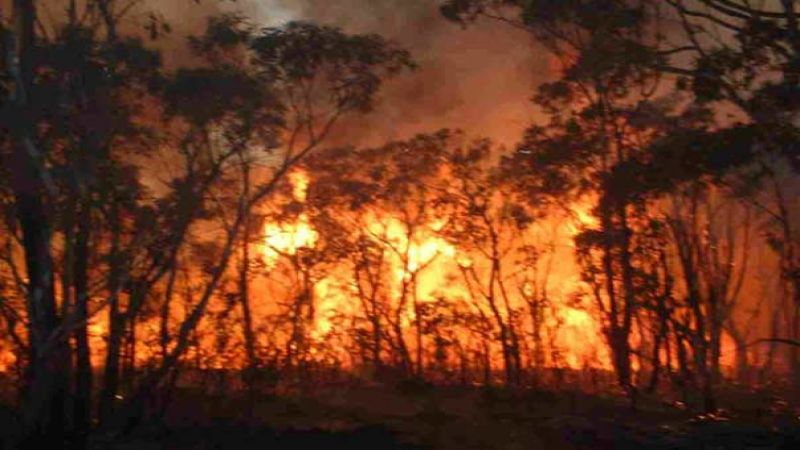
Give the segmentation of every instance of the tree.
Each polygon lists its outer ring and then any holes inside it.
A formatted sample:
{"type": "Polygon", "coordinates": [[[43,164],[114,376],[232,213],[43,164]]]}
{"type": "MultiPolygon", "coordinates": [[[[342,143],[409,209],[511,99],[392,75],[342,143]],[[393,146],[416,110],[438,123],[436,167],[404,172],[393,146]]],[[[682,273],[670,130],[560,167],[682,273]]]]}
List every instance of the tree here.
{"type": "Polygon", "coordinates": [[[505,369],[506,384],[517,385],[521,382],[522,361],[521,354],[522,338],[521,329],[521,312],[513,300],[514,292],[509,284],[512,277],[505,265],[519,241],[519,237],[532,220],[524,209],[512,199],[512,194],[500,184],[500,174],[490,168],[491,142],[481,141],[462,149],[452,150],[448,155],[450,175],[455,183],[447,190],[441,202],[453,209],[447,226],[443,227],[442,233],[466,254],[459,263],[464,280],[472,296],[480,296],[480,300],[473,298],[473,302],[486,305],[498,331],[505,369]]]}
{"type": "MultiPolygon", "coordinates": [[[[668,88],[691,93],[691,99],[684,106],[690,108],[712,108],[718,116],[702,129],[690,128],[678,130],[651,149],[669,155],[642,169],[642,174],[660,173],[659,177],[679,183],[705,176],[735,171],[743,167],[762,167],[764,161],[778,157],[783,165],[798,170],[797,139],[798,86],[797,64],[800,45],[796,1],[762,2],[707,0],[632,1],[612,0],[561,2],[530,0],[453,0],[445,3],[441,11],[451,19],[466,23],[479,17],[489,17],[528,30],[551,48],[556,42],[560,51],[576,61],[589,61],[598,68],[624,60],[634,70],[660,77],[669,82],[668,88]],[[597,37],[605,41],[603,61],[597,59],[596,47],[584,45],[588,41],[597,42],[597,37]],[[672,160],[671,167],[680,166],[684,171],[663,171],[665,160],[672,160]]],[[[798,288],[793,269],[783,271],[795,309],[798,288]]],[[[786,244],[778,254],[784,259],[783,251],[794,252],[791,240],[782,239],[786,244]]],[[[761,189],[772,191],[768,177],[761,189]]],[[[756,170],[763,178],[769,172],[756,170]]],[[[784,234],[779,224],[775,234],[784,234]]],[[[758,177],[748,179],[757,183],[758,177]]]]}
{"type": "Polygon", "coordinates": [[[130,408],[140,404],[144,394],[160,384],[180,360],[228,268],[244,223],[257,208],[274,195],[288,173],[304,158],[319,147],[343,114],[367,112],[382,79],[410,66],[409,55],[377,36],[349,36],[336,29],[294,22],[281,28],[268,28],[257,33],[237,16],[225,16],[210,20],[206,34],[192,40],[193,47],[207,61],[208,67],[179,72],[175,82],[167,93],[168,111],[173,111],[186,133],[181,142],[187,159],[184,179],[189,189],[185,201],[196,202],[195,214],[206,213],[200,206],[210,201],[212,216],[221,221],[223,232],[217,241],[218,255],[205,270],[206,282],[199,298],[183,321],[177,325],[171,349],[156,368],[141,380],[129,403],[130,408]],[[225,185],[228,167],[242,169],[247,167],[235,163],[239,154],[248,155],[259,150],[266,152],[258,160],[263,161],[265,180],[252,186],[248,176],[239,177],[238,188],[225,185]],[[205,181],[208,190],[194,191],[195,180],[205,181]],[[230,199],[228,204],[215,201],[214,197],[230,199]]]}
{"type": "MultiPolygon", "coordinates": [[[[322,143],[342,115],[368,112],[383,79],[411,66],[409,55],[378,36],[349,36],[334,28],[299,23],[257,31],[234,15],[211,19],[206,34],[191,41],[197,65],[167,74],[160,71],[160,57],[137,36],[120,33],[118,26],[128,10],[110,0],[82,3],[86,14],[77,14],[78,2],[69,2],[66,18],[53,18],[54,34],[35,33],[36,5],[34,1],[14,1],[13,28],[3,25],[3,121],[2,158],[13,177],[2,189],[13,199],[3,204],[17,217],[6,221],[12,233],[4,261],[26,296],[26,314],[10,310],[3,291],[4,318],[15,337],[18,323],[27,324],[28,364],[25,407],[26,445],[61,447],[69,427],[71,446],[83,447],[91,427],[94,384],[88,326],[102,310],[108,310],[105,358],[98,405],[104,427],[119,423],[114,418],[138,412],[145,392],[161,384],[182,359],[209,304],[220,292],[234,251],[251,216],[274,192],[288,171],[322,143]],[[171,303],[187,269],[190,249],[197,244],[196,232],[219,224],[224,228],[206,266],[188,270],[204,282],[202,291],[179,324],[171,324],[171,303]],[[161,359],[143,376],[134,382],[138,326],[161,313],[161,359]],[[117,406],[123,378],[129,386],[124,407],[117,406]],[[249,172],[257,162],[264,182],[254,183],[249,172]],[[165,181],[162,185],[142,175],[144,168],[165,181]],[[26,278],[16,269],[19,259],[25,260],[26,278]],[[75,371],[71,373],[69,362],[75,354],[75,371]],[[64,416],[67,394],[72,405],[64,416]],[[57,274],[61,289],[54,288],[57,274]]],[[[152,16],[151,39],[169,28],[152,16]]]]}
{"type": "MultiPolygon", "coordinates": [[[[442,131],[434,134],[418,135],[406,141],[393,142],[380,147],[353,151],[349,159],[334,163],[330,153],[313,162],[323,174],[339,174],[348,171],[352,174],[345,178],[323,178],[318,187],[312,188],[312,197],[319,195],[319,199],[327,199],[338,205],[348,205],[352,208],[364,208],[364,214],[356,215],[355,224],[347,227],[356,233],[352,239],[373,247],[362,247],[365,252],[374,252],[374,248],[381,248],[380,260],[373,259],[366,264],[385,265],[386,269],[395,267],[399,270],[394,280],[389,279],[385,288],[390,292],[396,285],[397,295],[390,295],[390,304],[379,308],[392,337],[389,341],[402,369],[408,375],[423,376],[424,366],[423,355],[424,345],[423,306],[419,294],[418,278],[439,256],[439,250],[428,256],[420,248],[435,235],[432,228],[433,223],[440,219],[433,207],[434,193],[431,186],[442,172],[444,148],[448,139],[448,132],[442,131]],[[404,330],[409,319],[414,329],[414,347],[410,346],[404,330]]],[[[381,294],[376,289],[381,281],[364,271],[377,269],[364,266],[364,258],[373,258],[378,255],[362,253],[357,275],[372,276],[371,291],[367,296],[372,315],[377,312],[378,306],[375,302],[381,294]]],[[[373,332],[377,323],[373,317],[373,332]]]]}

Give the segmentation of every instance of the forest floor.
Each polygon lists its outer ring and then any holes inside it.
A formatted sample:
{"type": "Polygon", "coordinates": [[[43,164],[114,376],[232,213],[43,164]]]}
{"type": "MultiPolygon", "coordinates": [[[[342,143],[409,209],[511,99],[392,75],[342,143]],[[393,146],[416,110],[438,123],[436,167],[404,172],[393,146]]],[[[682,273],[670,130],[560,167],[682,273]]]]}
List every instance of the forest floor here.
{"type": "Polygon", "coordinates": [[[635,412],[625,399],[610,395],[592,395],[571,391],[536,391],[514,392],[482,388],[433,387],[410,385],[399,388],[375,387],[343,387],[319,388],[312,392],[249,401],[241,396],[184,390],[177,392],[161,426],[142,426],[122,443],[96,443],[96,447],[119,450],[202,449],[432,449],[436,450],[591,449],[800,449],[800,412],[776,396],[767,393],[735,391],[721,393],[720,399],[721,413],[713,416],[695,416],[674,405],[653,398],[643,399],[635,412]]]}

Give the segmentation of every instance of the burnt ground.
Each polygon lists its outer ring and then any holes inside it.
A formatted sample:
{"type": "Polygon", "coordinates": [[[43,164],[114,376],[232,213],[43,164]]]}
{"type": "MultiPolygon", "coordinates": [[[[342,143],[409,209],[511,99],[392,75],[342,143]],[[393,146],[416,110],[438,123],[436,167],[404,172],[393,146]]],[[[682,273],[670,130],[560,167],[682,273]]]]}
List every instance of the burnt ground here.
{"type": "MultiPolygon", "coordinates": [[[[625,399],[611,394],[589,394],[573,390],[512,391],[474,387],[436,387],[414,383],[392,387],[346,385],[318,387],[314,390],[253,398],[240,393],[185,389],[177,390],[162,420],[146,422],[126,436],[96,436],[92,442],[92,449],[127,450],[262,449],[363,449],[508,450],[522,449],[585,450],[612,449],[700,449],[707,450],[730,449],[800,449],[800,410],[783,400],[780,389],[758,391],[730,389],[720,394],[721,413],[711,416],[697,416],[657,396],[642,399],[634,412],[625,399]]],[[[0,448],[8,448],[9,436],[20,429],[12,409],[0,407],[0,448]]]]}
{"type": "Polygon", "coordinates": [[[252,402],[252,415],[247,414],[249,402],[242,397],[186,391],[179,392],[162,423],[141,427],[133,434],[121,439],[95,441],[95,447],[118,450],[203,449],[421,449],[463,450],[472,449],[501,450],[526,449],[800,449],[800,422],[797,411],[771,393],[733,392],[725,394],[719,402],[727,409],[716,416],[696,416],[656,398],[644,399],[634,412],[623,399],[609,395],[591,395],[569,391],[511,392],[478,388],[432,388],[340,387],[275,398],[259,398],[252,402]]]}

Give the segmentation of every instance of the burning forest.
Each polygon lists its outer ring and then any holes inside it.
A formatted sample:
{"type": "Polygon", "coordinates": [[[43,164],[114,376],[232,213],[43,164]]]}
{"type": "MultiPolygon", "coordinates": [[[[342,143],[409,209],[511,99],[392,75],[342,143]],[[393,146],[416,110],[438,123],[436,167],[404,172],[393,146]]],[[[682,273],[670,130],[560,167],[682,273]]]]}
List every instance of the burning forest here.
{"type": "Polygon", "coordinates": [[[0,446],[7,448],[406,448],[410,449],[797,448],[800,444],[800,132],[800,3],[793,0],[346,0],[335,2],[312,0],[1,0],[0,87],[2,106],[0,153],[0,446]]]}

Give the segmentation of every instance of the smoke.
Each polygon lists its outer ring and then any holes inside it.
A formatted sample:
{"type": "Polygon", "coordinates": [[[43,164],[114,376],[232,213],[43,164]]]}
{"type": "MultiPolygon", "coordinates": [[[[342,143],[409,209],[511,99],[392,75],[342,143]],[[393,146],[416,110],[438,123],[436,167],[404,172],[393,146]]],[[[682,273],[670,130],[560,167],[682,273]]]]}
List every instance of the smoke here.
{"type": "Polygon", "coordinates": [[[535,111],[529,100],[533,88],[548,78],[549,69],[546,54],[535,46],[526,33],[501,23],[481,22],[467,30],[440,17],[437,1],[425,0],[246,0],[216,2],[204,1],[198,5],[189,0],[153,3],[174,27],[176,35],[185,36],[201,29],[208,15],[220,12],[240,12],[259,25],[273,26],[292,20],[305,20],[339,27],[350,33],[378,33],[410,51],[419,66],[418,70],[387,83],[372,114],[345,122],[334,140],[336,144],[376,145],[380,143],[442,128],[459,128],[474,136],[486,136],[508,145],[517,141],[523,131],[533,120],[535,111]]]}
{"type": "MultiPolygon", "coordinates": [[[[292,20],[305,20],[339,27],[350,33],[378,33],[411,51],[420,69],[387,83],[382,91],[374,113],[346,121],[331,144],[377,145],[390,140],[402,139],[417,133],[434,131],[441,128],[459,128],[474,136],[489,137],[507,145],[515,143],[535,117],[536,111],[529,99],[535,86],[548,79],[550,70],[546,53],[535,45],[526,33],[504,24],[482,21],[466,30],[444,19],[439,13],[437,0],[142,0],[135,8],[127,9],[123,26],[126,32],[146,36],[154,16],[169,24],[172,32],[149,44],[162,51],[166,68],[173,68],[193,64],[193,59],[186,46],[186,37],[202,31],[209,16],[225,12],[239,12],[261,26],[274,26],[292,20]]],[[[37,5],[43,23],[53,25],[65,19],[68,0],[38,0],[37,5]]],[[[10,0],[0,0],[0,11],[10,11],[10,0]]],[[[86,0],[78,0],[79,16],[87,4],[86,0]]],[[[126,2],[116,2],[117,8],[123,8],[126,2]]]]}
{"type": "Polygon", "coordinates": [[[548,70],[544,53],[537,50],[527,34],[503,24],[483,22],[467,30],[447,21],[439,14],[437,2],[429,0],[342,0],[334,2],[322,0],[276,0],[264,3],[257,0],[247,0],[245,4],[260,3],[266,18],[272,17],[269,12],[291,10],[295,19],[309,20],[340,27],[349,32],[360,33],[379,33],[411,51],[419,66],[418,70],[388,84],[374,113],[358,120],[358,125],[348,127],[350,137],[372,144],[446,127],[463,129],[471,135],[492,137],[500,142],[511,144],[517,140],[526,126],[532,121],[534,110],[529,100],[533,87],[547,78],[548,70]]]}

